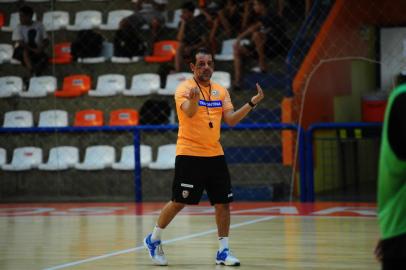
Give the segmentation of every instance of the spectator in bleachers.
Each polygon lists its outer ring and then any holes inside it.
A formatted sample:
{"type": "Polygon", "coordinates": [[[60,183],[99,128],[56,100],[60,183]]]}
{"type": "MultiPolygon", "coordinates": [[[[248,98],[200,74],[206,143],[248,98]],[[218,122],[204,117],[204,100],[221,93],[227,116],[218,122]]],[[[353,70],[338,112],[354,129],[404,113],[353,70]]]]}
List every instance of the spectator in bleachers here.
{"type": "Polygon", "coordinates": [[[266,57],[272,58],[279,55],[284,55],[287,51],[290,45],[290,42],[286,35],[286,26],[283,18],[278,15],[275,11],[270,9],[268,0],[253,0],[253,6],[255,13],[258,17],[258,21],[252,25],[246,30],[237,36],[237,40],[234,46],[234,88],[240,88],[242,68],[242,61],[245,56],[258,56],[259,67],[254,68],[253,71],[265,73],[267,70],[266,57]],[[250,36],[250,45],[247,46],[239,44],[241,40],[250,36]]]}
{"type": "Polygon", "coordinates": [[[181,9],[182,9],[181,21],[177,36],[177,40],[181,43],[177,51],[175,58],[175,71],[180,72],[185,62],[189,62],[193,55],[196,49],[200,47],[207,47],[208,43],[208,37],[210,25],[205,14],[200,14],[194,17],[195,8],[195,4],[192,2],[187,2],[182,5],[181,9]]]}
{"type": "Polygon", "coordinates": [[[120,29],[129,26],[137,29],[141,32],[143,26],[147,25],[150,30],[150,38],[148,47],[151,48],[154,42],[158,40],[159,35],[165,23],[165,18],[164,14],[168,0],[133,0],[134,4],[134,13],[131,15],[123,19],[120,23],[120,29]]]}
{"type": "Polygon", "coordinates": [[[24,6],[19,9],[20,23],[13,31],[12,36],[12,41],[15,42],[15,48],[13,54],[13,58],[19,60],[29,70],[29,76],[40,76],[48,65],[48,56],[45,51],[45,50],[49,43],[48,37],[43,24],[38,21],[33,21],[33,16],[34,12],[32,8],[28,6],[24,6]]]}
{"type": "Polygon", "coordinates": [[[226,0],[224,4],[220,9],[214,21],[214,23],[210,33],[210,43],[212,46],[214,52],[217,48],[217,43],[216,36],[219,29],[224,29],[224,35],[221,37],[229,39],[234,38],[240,33],[247,29],[247,25],[251,24],[253,21],[253,13],[251,9],[251,0],[246,0],[242,1],[236,0],[226,0]]]}

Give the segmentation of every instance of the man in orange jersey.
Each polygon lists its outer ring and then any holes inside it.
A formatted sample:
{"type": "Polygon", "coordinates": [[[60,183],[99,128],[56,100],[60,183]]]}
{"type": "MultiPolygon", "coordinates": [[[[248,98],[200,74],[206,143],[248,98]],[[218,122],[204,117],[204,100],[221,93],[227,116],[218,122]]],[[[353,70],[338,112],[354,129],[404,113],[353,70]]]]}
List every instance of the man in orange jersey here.
{"type": "Polygon", "coordinates": [[[172,199],[162,210],[152,233],[144,239],[144,244],[147,248],[154,264],[161,265],[168,264],[162,249],[161,238],[162,231],[187,204],[198,204],[204,189],[206,191],[210,202],[214,207],[219,240],[219,249],[216,256],[216,264],[235,266],[240,265],[240,261],[232,255],[229,249],[228,242],[230,223],[230,212],[229,203],[233,201],[233,196],[228,168],[225,159],[223,150],[220,141],[220,130],[222,117],[229,126],[233,126],[240,122],[264,97],[261,87],[257,84],[257,94],[235,112],[228,91],[224,87],[210,80],[214,69],[214,60],[212,54],[202,47],[195,54],[194,63],[190,63],[190,67],[193,72],[193,78],[186,80],[179,85],[175,94],[176,107],[179,120],[179,128],[176,152],[175,173],[172,189],[172,199]]]}

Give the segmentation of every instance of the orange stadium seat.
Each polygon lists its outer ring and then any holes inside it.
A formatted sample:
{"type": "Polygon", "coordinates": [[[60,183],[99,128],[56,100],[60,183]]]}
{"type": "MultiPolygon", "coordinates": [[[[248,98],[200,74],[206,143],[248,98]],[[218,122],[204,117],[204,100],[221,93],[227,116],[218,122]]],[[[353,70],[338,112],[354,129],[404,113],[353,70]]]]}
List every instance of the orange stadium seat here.
{"type": "Polygon", "coordinates": [[[79,75],[73,75],[65,77],[63,83],[62,89],[55,92],[55,96],[58,97],[66,98],[73,97],[77,97],[85,94],[90,90],[91,86],[91,78],[87,75],[81,74],[77,74],[79,75]]]}
{"type": "Polygon", "coordinates": [[[168,62],[173,60],[176,53],[177,49],[179,46],[179,42],[174,40],[165,40],[154,43],[153,50],[153,54],[144,58],[145,62],[153,62],[155,63],[168,62]]]}
{"type": "Polygon", "coordinates": [[[88,110],[84,110],[76,112],[74,122],[74,126],[79,127],[103,126],[103,112],[99,110],[89,109],[88,110]]]}
{"type": "Polygon", "coordinates": [[[138,125],[139,121],[139,112],[133,109],[117,109],[119,110],[115,110],[110,113],[110,120],[109,125],[112,126],[131,126],[138,125]]]}
{"type": "Polygon", "coordinates": [[[48,62],[55,64],[68,64],[72,62],[71,47],[71,43],[69,42],[61,42],[63,43],[58,43],[54,45],[53,50],[54,56],[48,60],[50,61],[48,62]]]}

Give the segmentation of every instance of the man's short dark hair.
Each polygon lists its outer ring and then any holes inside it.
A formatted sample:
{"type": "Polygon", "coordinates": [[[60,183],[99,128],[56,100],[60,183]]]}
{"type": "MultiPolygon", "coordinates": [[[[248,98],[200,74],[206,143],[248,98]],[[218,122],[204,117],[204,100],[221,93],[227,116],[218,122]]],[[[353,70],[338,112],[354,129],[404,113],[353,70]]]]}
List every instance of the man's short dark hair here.
{"type": "Polygon", "coordinates": [[[182,3],[181,9],[185,9],[193,13],[195,9],[195,4],[192,2],[187,2],[183,4],[182,3]]]}
{"type": "Polygon", "coordinates": [[[32,18],[32,17],[34,13],[33,9],[31,7],[27,6],[23,6],[19,8],[19,12],[27,16],[32,18]]]}
{"type": "Polygon", "coordinates": [[[211,51],[204,47],[201,47],[197,49],[196,50],[194,54],[194,58],[193,61],[195,61],[197,55],[200,54],[211,55],[214,61],[214,56],[211,51]]]}

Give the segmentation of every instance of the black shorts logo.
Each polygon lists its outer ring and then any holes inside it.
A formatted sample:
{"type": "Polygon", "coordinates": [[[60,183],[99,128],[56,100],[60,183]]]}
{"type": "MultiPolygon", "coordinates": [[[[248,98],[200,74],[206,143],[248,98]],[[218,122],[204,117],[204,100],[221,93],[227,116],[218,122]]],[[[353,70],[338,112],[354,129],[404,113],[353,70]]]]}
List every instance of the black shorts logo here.
{"type": "Polygon", "coordinates": [[[189,191],[187,190],[183,190],[182,193],[182,197],[186,199],[189,195],[189,191]]]}

